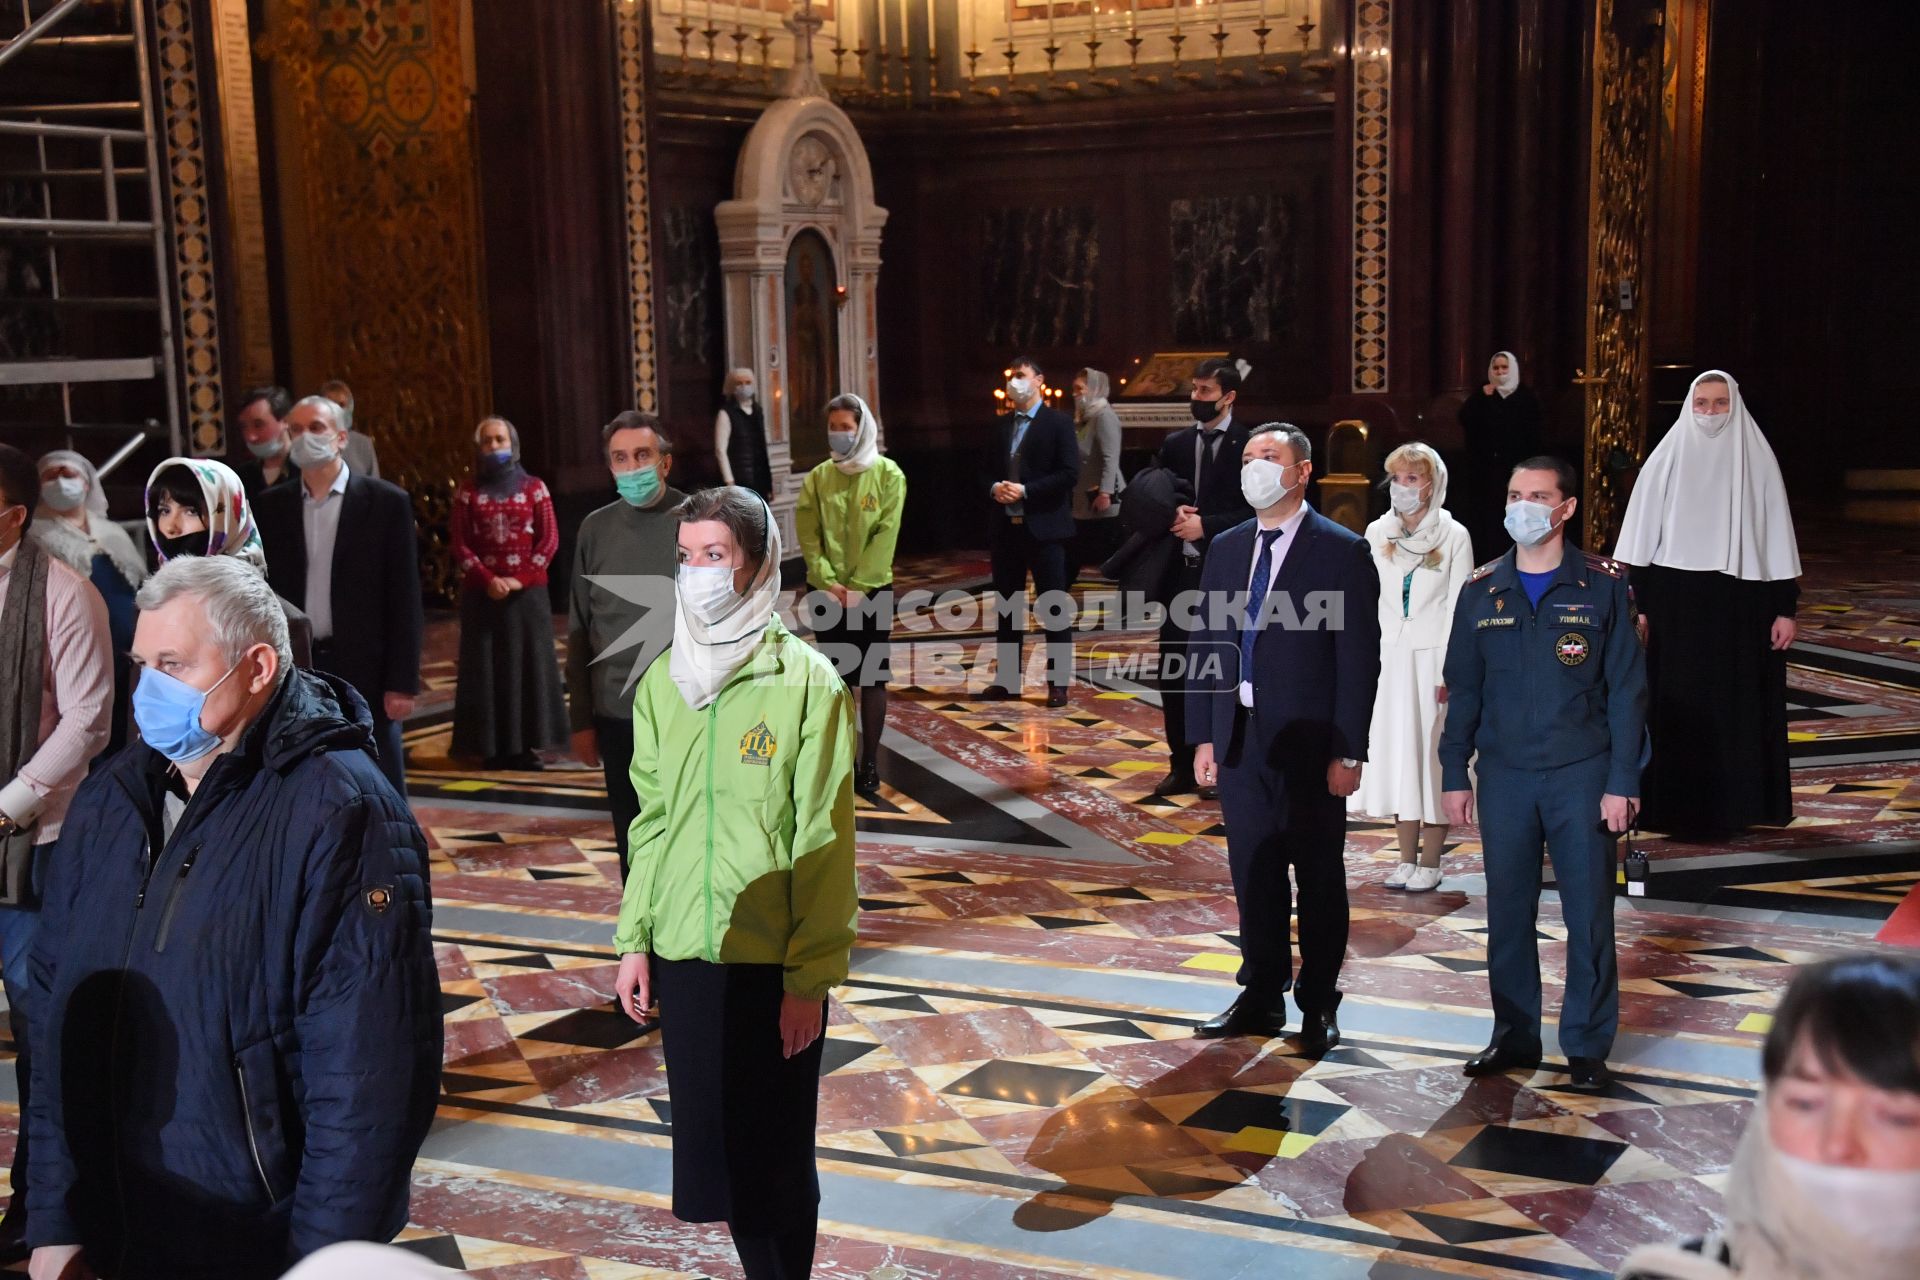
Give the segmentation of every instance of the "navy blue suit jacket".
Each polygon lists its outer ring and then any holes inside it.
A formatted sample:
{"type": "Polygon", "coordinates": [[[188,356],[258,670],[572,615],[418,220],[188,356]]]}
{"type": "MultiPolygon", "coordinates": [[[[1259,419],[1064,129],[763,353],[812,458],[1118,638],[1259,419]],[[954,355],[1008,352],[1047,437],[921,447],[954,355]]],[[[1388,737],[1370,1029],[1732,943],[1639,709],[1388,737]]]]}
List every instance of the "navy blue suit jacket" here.
{"type": "MultiPolygon", "coordinates": [[[[1080,457],[1072,420],[1060,411],[1043,404],[1038,406],[1023,438],[1016,475],[1010,467],[1010,453],[1015,415],[1003,415],[990,459],[990,483],[1013,478],[1027,487],[1022,504],[1027,531],[1037,541],[1066,541],[1076,534],[1072,513],[1072,491],[1079,475],[1080,457]]],[[[993,531],[996,536],[1012,528],[1005,505],[994,502],[993,531]]]]}
{"type": "Polygon", "coordinates": [[[1200,669],[1186,680],[1190,743],[1212,742],[1218,762],[1229,765],[1260,762],[1323,777],[1328,762],[1344,758],[1366,761],[1371,716],[1379,674],[1378,575],[1365,539],[1308,508],[1272,589],[1289,598],[1278,621],[1262,629],[1253,646],[1253,715],[1245,715],[1239,701],[1241,609],[1223,610],[1215,603],[1246,592],[1256,546],[1257,520],[1248,520],[1212,540],[1200,582],[1206,602],[1200,622],[1222,624],[1194,632],[1200,669]]]}

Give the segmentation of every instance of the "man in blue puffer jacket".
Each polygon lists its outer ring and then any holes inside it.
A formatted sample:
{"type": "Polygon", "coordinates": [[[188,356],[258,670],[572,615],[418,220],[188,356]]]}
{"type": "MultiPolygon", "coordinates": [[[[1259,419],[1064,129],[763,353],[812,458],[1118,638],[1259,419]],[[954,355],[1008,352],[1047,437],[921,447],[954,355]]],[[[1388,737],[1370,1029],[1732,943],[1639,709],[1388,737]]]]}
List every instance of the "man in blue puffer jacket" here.
{"type": "Polygon", "coordinates": [[[97,769],[81,788],[49,865],[40,943],[31,963],[32,1072],[26,1110],[34,1154],[27,1199],[34,1274],[182,1280],[264,1280],[333,1241],[388,1239],[407,1222],[410,1170],[434,1113],[442,1034],[423,835],[371,756],[371,717],[359,694],[332,676],[293,669],[281,607],[259,574],[241,561],[217,556],[170,561],[143,587],[133,656],[142,669],[133,704],[143,740],[97,769]]]}

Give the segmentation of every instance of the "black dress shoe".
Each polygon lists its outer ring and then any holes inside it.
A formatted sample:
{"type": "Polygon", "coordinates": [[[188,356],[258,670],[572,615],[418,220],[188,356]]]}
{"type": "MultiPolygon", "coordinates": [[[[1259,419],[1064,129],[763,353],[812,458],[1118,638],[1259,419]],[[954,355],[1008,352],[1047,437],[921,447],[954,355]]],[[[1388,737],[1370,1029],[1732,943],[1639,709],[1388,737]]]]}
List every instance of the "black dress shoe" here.
{"type": "Polygon", "coordinates": [[[1613,1076],[1603,1059],[1588,1057],[1569,1057],[1570,1088],[1581,1090],[1602,1091],[1613,1082],[1613,1076]]]}
{"type": "Polygon", "coordinates": [[[1008,701],[1019,700],[1021,696],[1019,691],[996,684],[987,686],[977,697],[977,701],[1008,701]]]}
{"type": "Polygon", "coordinates": [[[1195,794],[1198,790],[1197,784],[1192,775],[1171,773],[1149,793],[1149,798],[1168,798],[1173,796],[1195,794]]]}
{"type": "Polygon", "coordinates": [[[1491,1045],[1465,1064],[1463,1070],[1465,1075],[1476,1078],[1520,1069],[1531,1070],[1538,1068],[1541,1060],[1538,1053],[1527,1055],[1516,1052],[1499,1045],[1491,1045]]]}
{"type": "Polygon", "coordinates": [[[1301,1049],[1309,1056],[1322,1056],[1340,1043],[1340,1033],[1334,1012],[1325,1011],[1306,1015],[1300,1038],[1301,1049]]]}
{"type": "Polygon", "coordinates": [[[876,761],[867,761],[858,765],[855,774],[855,788],[858,793],[871,797],[878,794],[880,789],[880,778],[876,761]]]}
{"type": "Polygon", "coordinates": [[[1069,691],[1067,686],[1050,686],[1046,701],[1047,707],[1055,709],[1065,707],[1069,704],[1069,691]]]}
{"type": "Polygon", "coordinates": [[[1267,1007],[1266,1002],[1243,993],[1227,1010],[1195,1028],[1194,1038],[1209,1039],[1248,1036],[1277,1037],[1284,1033],[1286,1017],[1283,998],[1276,1001],[1276,1007],[1267,1007]]]}

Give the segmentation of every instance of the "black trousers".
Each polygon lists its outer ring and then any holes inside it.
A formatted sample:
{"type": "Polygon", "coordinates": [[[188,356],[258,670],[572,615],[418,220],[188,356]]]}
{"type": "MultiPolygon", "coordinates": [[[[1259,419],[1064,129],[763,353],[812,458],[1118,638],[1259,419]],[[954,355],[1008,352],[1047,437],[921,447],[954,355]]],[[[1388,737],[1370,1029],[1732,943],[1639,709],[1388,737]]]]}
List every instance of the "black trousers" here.
{"type": "MultiPolygon", "coordinates": [[[[372,734],[379,767],[404,802],[407,797],[404,748],[401,723],[390,720],[385,711],[383,692],[359,689],[367,701],[372,718],[372,734]]],[[[314,642],[312,655],[314,668],[351,680],[334,665],[334,645],[330,640],[314,642]]]]}
{"type": "MultiPolygon", "coordinates": [[[[1003,601],[1025,590],[1029,573],[1033,581],[1033,601],[1050,592],[1065,592],[1069,589],[1066,541],[1035,539],[1024,524],[1013,524],[996,514],[991,551],[992,590],[1003,601]]],[[[996,678],[1008,688],[1020,687],[1021,655],[1025,632],[1024,624],[1004,608],[996,618],[996,678]]],[[[1063,686],[1071,682],[1073,665],[1072,624],[1063,622],[1046,629],[1049,684],[1063,686]]]]}
{"type": "Polygon", "coordinates": [[[1341,1001],[1337,985],[1347,943],[1349,922],[1344,860],[1345,802],[1326,789],[1326,765],[1287,767],[1245,758],[1221,767],[1218,788],[1228,834],[1229,860],[1239,912],[1242,961],[1237,980],[1268,1007],[1277,1007],[1290,982],[1303,1014],[1332,1013],[1341,1001]],[[1296,887],[1300,959],[1297,982],[1293,978],[1290,926],[1296,887]]]}
{"type": "MultiPolygon", "coordinates": [[[[1192,677],[1186,665],[1190,656],[1187,631],[1176,622],[1176,612],[1170,608],[1159,632],[1159,678],[1156,684],[1161,695],[1166,738],[1170,750],[1169,775],[1176,778],[1192,779],[1194,748],[1186,743],[1187,720],[1185,691],[1192,677]]],[[[1183,592],[1197,592],[1200,586],[1203,561],[1180,554],[1170,575],[1172,582],[1170,600],[1183,592]]]]}
{"type": "Polygon", "coordinates": [[[629,863],[629,830],[639,813],[639,801],[632,783],[630,769],[635,743],[632,721],[595,717],[593,723],[598,750],[601,758],[610,813],[616,839],[622,883],[626,880],[629,863]]]}

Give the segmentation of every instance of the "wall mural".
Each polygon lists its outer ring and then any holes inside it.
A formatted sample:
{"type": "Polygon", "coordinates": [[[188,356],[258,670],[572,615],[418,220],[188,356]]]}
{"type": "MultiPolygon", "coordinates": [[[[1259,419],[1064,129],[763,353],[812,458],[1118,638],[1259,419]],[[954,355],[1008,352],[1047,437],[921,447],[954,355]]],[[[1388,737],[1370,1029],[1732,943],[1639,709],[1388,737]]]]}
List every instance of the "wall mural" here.
{"type": "Polygon", "coordinates": [[[462,0],[285,0],[272,8],[256,52],[269,61],[280,105],[292,103],[295,119],[276,113],[279,142],[299,156],[300,190],[281,190],[281,204],[302,203],[304,243],[283,243],[289,276],[299,275],[309,306],[293,317],[296,374],[307,380],[338,375],[354,387],[357,419],[379,443],[383,471],[411,489],[428,536],[428,581],[446,585],[445,530],[452,489],[468,465],[472,426],[486,410],[490,389],[473,141],[460,27],[462,0]]]}
{"type": "Polygon", "coordinates": [[[1091,345],[1098,340],[1096,280],[1100,256],[1100,226],[1092,206],[1063,207],[1015,207],[990,210],[984,215],[985,327],[988,344],[1001,349],[1040,349],[1091,345]]]}
{"type": "Polygon", "coordinates": [[[660,211],[665,262],[659,321],[668,356],[678,362],[695,362],[716,368],[721,361],[721,320],[718,303],[722,295],[717,230],[709,207],[674,205],[660,211]]]}
{"type": "Polygon", "coordinates": [[[1290,336],[1297,295],[1292,213],[1286,198],[1271,193],[1173,200],[1169,212],[1171,308],[1176,343],[1236,344],[1273,342],[1290,336]]]}
{"type": "Polygon", "coordinates": [[[835,290],[838,278],[832,249],[818,232],[803,229],[789,247],[786,269],[786,307],[791,467],[797,473],[804,473],[828,457],[824,405],[840,390],[839,319],[835,290]]]}

